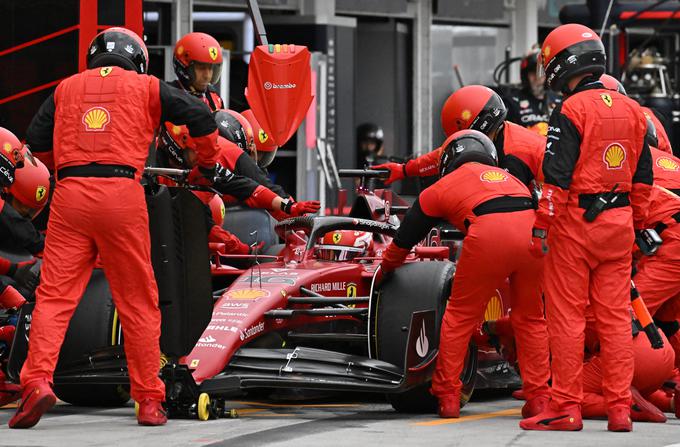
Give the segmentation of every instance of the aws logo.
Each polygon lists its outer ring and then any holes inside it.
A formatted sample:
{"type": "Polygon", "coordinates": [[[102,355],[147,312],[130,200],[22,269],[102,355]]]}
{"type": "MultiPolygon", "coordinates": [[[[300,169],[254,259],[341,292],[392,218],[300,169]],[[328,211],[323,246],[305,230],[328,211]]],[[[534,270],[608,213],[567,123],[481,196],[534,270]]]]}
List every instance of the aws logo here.
{"type": "Polygon", "coordinates": [[[480,176],[480,180],[492,183],[504,182],[507,181],[508,177],[507,175],[501,172],[492,170],[488,170],[483,172],[480,176]]]}
{"type": "Polygon", "coordinates": [[[665,157],[659,157],[656,161],[656,165],[662,169],[666,171],[679,171],[680,167],[675,161],[669,158],[665,157]]]}
{"type": "Polygon", "coordinates": [[[626,153],[623,147],[618,143],[611,143],[605,150],[603,154],[603,161],[609,170],[616,170],[621,169],[626,158],[626,153]]]}
{"type": "Polygon", "coordinates": [[[110,121],[110,115],[107,109],[99,106],[88,109],[83,115],[82,121],[85,126],[85,131],[103,131],[105,127],[110,121]]]}

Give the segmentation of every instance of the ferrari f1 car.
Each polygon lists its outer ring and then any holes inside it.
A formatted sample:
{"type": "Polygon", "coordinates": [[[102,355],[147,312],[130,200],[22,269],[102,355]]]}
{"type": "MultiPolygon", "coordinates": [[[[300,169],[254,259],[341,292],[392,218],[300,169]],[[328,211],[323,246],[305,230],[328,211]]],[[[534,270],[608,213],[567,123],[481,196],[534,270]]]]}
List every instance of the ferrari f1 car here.
{"type": "MultiPolygon", "coordinates": [[[[169,415],[176,417],[197,417],[203,420],[228,413],[227,399],[258,389],[287,388],[386,393],[395,410],[406,412],[435,411],[436,400],[427,392],[437,353],[439,326],[450,291],[454,268],[447,246],[418,246],[403,267],[377,285],[375,279],[382,249],[392,239],[397,227],[390,222],[389,202],[382,207],[383,222],[350,216],[302,217],[279,222],[274,230],[285,244],[271,247],[275,255],[224,255],[219,244],[206,245],[207,229],[196,216],[204,212],[202,204],[187,189],[160,187],[148,192],[153,262],[159,288],[162,323],[160,373],[166,384],[169,415]]],[[[55,376],[55,391],[62,400],[78,405],[119,405],[129,400],[127,366],[122,345],[124,336],[103,273],[96,269],[69,328],[55,376]]],[[[10,377],[17,379],[29,339],[32,304],[22,307],[7,369],[10,377]]],[[[477,376],[478,349],[471,343],[463,375],[462,404],[470,398],[477,376]]]]}

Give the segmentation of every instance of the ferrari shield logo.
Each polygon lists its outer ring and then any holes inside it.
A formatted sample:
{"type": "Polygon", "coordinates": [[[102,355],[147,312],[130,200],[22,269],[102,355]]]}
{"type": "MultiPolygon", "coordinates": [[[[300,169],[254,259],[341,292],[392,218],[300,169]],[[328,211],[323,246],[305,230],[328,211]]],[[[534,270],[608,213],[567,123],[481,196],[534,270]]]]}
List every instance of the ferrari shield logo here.
{"type": "Polygon", "coordinates": [[[112,67],[102,67],[100,70],[100,74],[102,77],[106,77],[108,75],[112,72],[112,67]]]}
{"type": "Polygon", "coordinates": [[[40,202],[45,198],[46,194],[46,188],[43,186],[38,186],[36,190],[35,199],[36,197],[36,202],[40,202]]]}
{"type": "Polygon", "coordinates": [[[612,107],[613,100],[612,99],[610,95],[606,93],[604,93],[600,95],[604,103],[607,107],[612,107]]]}
{"type": "Polygon", "coordinates": [[[341,240],[342,236],[341,233],[337,232],[333,234],[332,239],[335,244],[338,244],[341,240]]]}
{"type": "Polygon", "coordinates": [[[346,291],[346,296],[352,298],[356,297],[357,295],[357,288],[356,284],[352,283],[348,283],[346,291]]]}
{"type": "Polygon", "coordinates": [[[218,53],[218,49],[215,47],[209,47],[209,54],[211,58],[213,61],[217,59],[218,53]]]}
{"type": "Polygon", "coordinates": [[[7,142],[6,141],[3,145],[3,150],[8,153],[10,153],[12,151],[12,147],[11,143],[7,142]]]}
{"type": "Polygon", "coordinates": [[[258,134],[258,136],[260,143],[264,143],[267,141],[268,137],[268,136],[264,130],[260,128],[258,134]]]}

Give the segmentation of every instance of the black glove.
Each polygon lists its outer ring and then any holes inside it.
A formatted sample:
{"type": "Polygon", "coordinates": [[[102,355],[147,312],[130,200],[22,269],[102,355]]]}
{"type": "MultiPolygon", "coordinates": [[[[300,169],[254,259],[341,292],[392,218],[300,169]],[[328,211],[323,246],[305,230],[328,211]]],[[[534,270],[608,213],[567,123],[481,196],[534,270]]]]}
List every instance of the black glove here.
{"type": "Polygon", "coordinates": [[[33,291],[38,285],[40,276],[39,272],[33,272],[33,267],[37,260],[38,259],[34,259],[16,264],[14,264],[10,267],[9,274],[14,280],[19,287],[33,291]]]}

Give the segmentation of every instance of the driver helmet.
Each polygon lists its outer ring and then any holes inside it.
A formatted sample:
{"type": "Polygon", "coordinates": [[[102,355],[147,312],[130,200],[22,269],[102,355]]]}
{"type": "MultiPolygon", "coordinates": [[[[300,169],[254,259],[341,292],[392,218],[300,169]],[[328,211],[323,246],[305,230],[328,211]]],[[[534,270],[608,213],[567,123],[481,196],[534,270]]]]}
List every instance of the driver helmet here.
{"type": "Polygon", "coordinates": [[[7,190],[10,200],[10,204],[22,215],[28,218],[32,218],[40,211],[41,211],[48,201],[50,188],[50,173],[46,166],[38,159],[34,157],[28,149],[24,147],[22,154],[24,158],[24,162],[21,168],[16,169],[14,183],[7,190]]]}
{"type": "Polygon", "coordinates": [[[317,259],[328,261],[349,261],[359,257],[367,256],[373,252],[373,241],[372,234],[364,231],[344,230],[335,230],[324,235],[317,246],[316,253],[317,259]]]}
{"type": "Polygon", "coordinates": [[[15,180],[15,169],[23,166],[23,157],[22,152],[23,146],[19,140],[12,132],[7,129],[0,127],[0,187],[9,187],[15,180]]]}
{"type": "Polygon", "coordinates": [[[187,34],[177,41],[174,49],[173,58],[173,65],[175,73],[182,85],[187,88],[193,85],[196,79],[195,69],[194,64],[198,63],[211,65],[213,69],[210,84],[216,84],[219,80],[223,61],[222,50],[217,40],[208,34],[197,32],[187,34]]]}
{"type": "Polygon", "coordinates": [[[251,109],[243,111],[242,116],[246,118],[252,127],[254,142],[257,152],[257,164],[262,168],[269,166],[274,159],[276,155],[278,147],[274,141],[265,131],[260,125],[251,109]]]}

